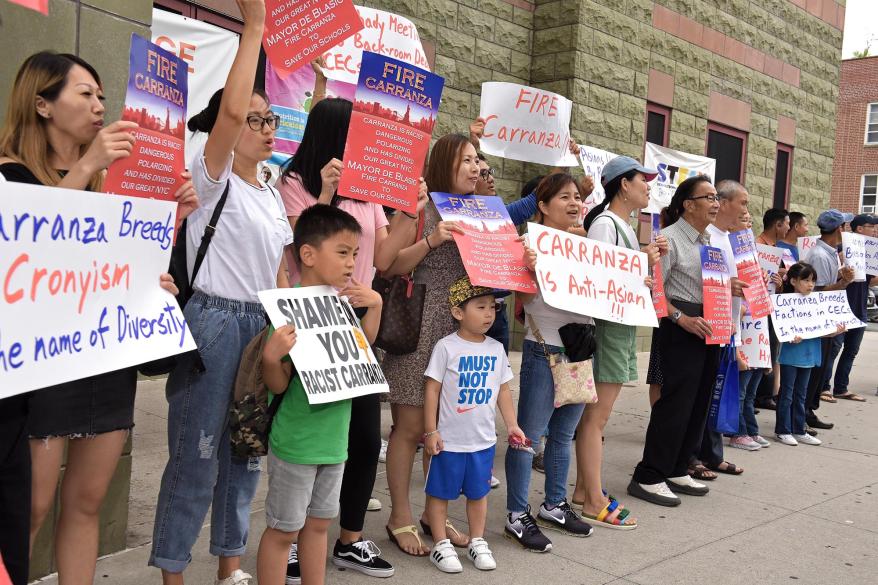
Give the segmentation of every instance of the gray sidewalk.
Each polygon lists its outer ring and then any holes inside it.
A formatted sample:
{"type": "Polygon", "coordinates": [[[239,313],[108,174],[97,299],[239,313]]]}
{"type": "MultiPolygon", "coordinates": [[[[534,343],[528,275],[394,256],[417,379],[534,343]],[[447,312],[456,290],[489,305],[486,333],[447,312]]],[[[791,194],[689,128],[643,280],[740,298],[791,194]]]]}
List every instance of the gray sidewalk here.
{"type": "MultiPolygon", "coordinates": [[[[576,539],[550,532],[554,550],[545,555],[527,553],[503,536],[505,485],[489,494],[488,539],[500,567],[494,572],[478,572],[465,558],[463,575],[443,575],[425,558],[406,557],[389,542],[384,529],[390,503],[383,464],[374,491],[385,510],[367,515],[366,537],[373,539],[398,570],[390,583],[441,585],[445,583],[506,583],[525,585],[544,579],[546,583],[579,585],[632,583],[644,585],[723,584],[878,584],[878,402],[874,364],[878,363],[878,332],[868,331],[852,376],[852,390],[867,397],[868,403],[821,404],[820,416],[837,424],[834,430],[820,432],[822,447],[788,447],[772,442],[772,447],[753,453],[726,448],[726,458],[746,469],[741,477],[722,476],[710,484],[711,493],[702,499],[684,496],[682,506],[672,509],[657,507],[626,496],[625,488],[640,454],[648,416],[647,390],[643,383],[624,388],[606,431],[604,482],[608,490],[631,508],[641,524],[635,532],[623,532],[597,528],[590,539],[576,539]]],[[[128,543],[129,549],[98,561],[96,582],[118,584],[160,583],[159,571],[147,567],[155,501],[166,455],[166,404],[161,383],[142,382],[138,391],[128,543]]],[[[193,552],[193,562],[186,574],[187,583],[212,584],[217,563],[207,554],[209,530],[204,528],[193,552]]],[[[252,507],[250,545],[242,566],[255,577],[256,550],[264,524],[263,503],[266,483],[264,477],[252,507]]],[[[343,572],[327,565],[328,585],[377,582],[352,571],[343,572]]],[[[411,492],[417,515],[421,512],[423,476],[419,460],[415,465],[411,492]]],[[[774,412],[762,411],[758,416],[763,435],[773,438],[774,412]]],[[[536,507],[541,500],[543,475],[533,474],[531,505],[536,507]]],[[[466,527],[463,500],[450,506],[450,513],[458,526],[466,527]]],[[[499,442],[495,473],[502,481],[505,441],[499,442]]],[[[390,430],[389,408],[383,416],[384,436],[390,430]]],[[[640,355],[642,380],[648,355],[640,355]]],[[[520,355],[515,354],[513,369],[517,372],[520,355]]],[[[43,581],[56,584],[54,576],[43,581]]]]}

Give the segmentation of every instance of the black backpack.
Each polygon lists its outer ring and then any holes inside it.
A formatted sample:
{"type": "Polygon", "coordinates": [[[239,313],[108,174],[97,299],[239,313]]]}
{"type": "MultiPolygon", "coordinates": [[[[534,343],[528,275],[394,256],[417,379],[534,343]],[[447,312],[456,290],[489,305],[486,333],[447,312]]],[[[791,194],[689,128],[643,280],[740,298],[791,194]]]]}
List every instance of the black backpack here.
{"type": "MultiPolygon", "coordinates": [[[[187,263],[186,240],[187,220],[183,221],[177,233],[176,242],[172,249],[169,271],[179,291],[175,297],[182,311],[194,293],[193,285],[216,229],[223,208],[226,202],[231,182],[227,181],[223,192],[204,231],[196,256],[191,277],[188,273],[187,263]]],[[[144,376],[156,376],[170,373],[176,366],[180,357],[186,354],[177,354],[142,364],[137,368],[144,376]]],[[[196,350],[192,350],[196,355],[195,366],[200,372],[204,372],[204,366],[196,350]]]]}

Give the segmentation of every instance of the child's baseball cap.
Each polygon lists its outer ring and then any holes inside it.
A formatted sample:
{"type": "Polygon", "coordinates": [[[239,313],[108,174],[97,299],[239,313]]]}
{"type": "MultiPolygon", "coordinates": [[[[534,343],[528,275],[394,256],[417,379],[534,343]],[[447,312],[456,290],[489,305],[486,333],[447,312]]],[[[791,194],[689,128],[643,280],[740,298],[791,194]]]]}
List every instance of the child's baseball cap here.
{"type": "Polygon", "coordinates": [[[501,298],[509,295],[510,291],[481,286],[476,286],[472,284],[468,276],[464,276],[453,283],[449,288],[449,304],[453,307],[457,307],[471,299],[483,296],[493,296],[496,298],[501,298]]]}

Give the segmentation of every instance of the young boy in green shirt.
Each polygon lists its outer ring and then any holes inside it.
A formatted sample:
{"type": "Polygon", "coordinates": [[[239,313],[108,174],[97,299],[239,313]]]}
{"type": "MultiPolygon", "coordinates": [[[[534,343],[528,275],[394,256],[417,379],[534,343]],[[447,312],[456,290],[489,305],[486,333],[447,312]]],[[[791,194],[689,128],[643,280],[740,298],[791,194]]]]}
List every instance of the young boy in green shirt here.
{"type": "MultiPolygon", "coordinates": [[[[266,386],[275,395],[287,393],[273,420],[269,438],[268,472],[269,486],[265,504],[267,525],[260,542],[257,564],[258,580],[262,585],[284,585],[290,546],[297,540],[302,582],[311,585],[324,583],[328,527],[339,510],[339,496],[347,452],[351,404],[349,400],[313,405],[309,403],[298,375],[293,375],[289,353],[296,341],[295,326],[285,325],[272,332],[263,352],[263,373],[266,386]]],[[[352,216],[336,207],[315,205],[303,212],[295,226],[294,235],[295,256],[299,264],[302,286],[330,285],[336,288],[354,307],[368,309],[360,324],[370,343],[374,341],[379,328],[382,302],[380,295],[352,278],[362,228],[352,216]]]]}

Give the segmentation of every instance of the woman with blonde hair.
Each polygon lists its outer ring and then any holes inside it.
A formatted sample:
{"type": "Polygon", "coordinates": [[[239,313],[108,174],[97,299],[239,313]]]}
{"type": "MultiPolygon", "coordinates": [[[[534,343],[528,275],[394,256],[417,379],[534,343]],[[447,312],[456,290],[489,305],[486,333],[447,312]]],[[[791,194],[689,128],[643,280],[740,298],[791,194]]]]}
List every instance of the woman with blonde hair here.
{"type": "MultiPolygon", "coordinates": [[[[26,582],[28,538],[31,545],[55,498],[65,447],[67,451],[66,469],[61,483],[60,514],[55,531],[55,554],[61,583],[92,583],[98,550],[99,511],[132,426],[137,367],[131,367],[53,386],[0,401],[0,502],[14,502],[15,510],[4,504],[0,510],[0,549],[15,584],[26,582]],[[30,456],[26,453],[29,436],[30,456]]],[[[118,121],[104,128],[103,88],[94,67],[75,55],[40,52],[26,59],[16,76],[0,141],[0,173],[8,181],[96,191],[101,189],[105,169],[111,162],[131,155],[137,123],[118,121]]],[[[184,173],[176,196],[183,218],[199,204],[188,174],[184,173]]],[[[176,295],[177,291],[169,274],[161,275],[161,287],[176,295]]]]}

